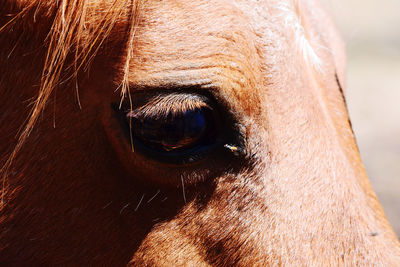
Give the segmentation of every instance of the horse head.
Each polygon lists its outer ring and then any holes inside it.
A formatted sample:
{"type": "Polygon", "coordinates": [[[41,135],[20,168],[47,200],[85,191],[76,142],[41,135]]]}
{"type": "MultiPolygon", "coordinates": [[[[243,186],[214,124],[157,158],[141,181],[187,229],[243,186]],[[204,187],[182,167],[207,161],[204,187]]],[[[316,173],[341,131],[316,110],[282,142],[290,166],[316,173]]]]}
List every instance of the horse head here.
{"type": "Polygon", "coordinates": [[[262,1],[226,0],[183,1],[71,0],[50,1],[4,0],[0,9],[0,108],[2,183],[2,200],[0,222],[0,263],[11,265],[80,265],[203,266],[257,265],[330,266],[393,266],[400,262],[400,246],[367,179],[352,131],[345,100],[345,47],[328,15],[316,0],[266,0],[262,1]]]}

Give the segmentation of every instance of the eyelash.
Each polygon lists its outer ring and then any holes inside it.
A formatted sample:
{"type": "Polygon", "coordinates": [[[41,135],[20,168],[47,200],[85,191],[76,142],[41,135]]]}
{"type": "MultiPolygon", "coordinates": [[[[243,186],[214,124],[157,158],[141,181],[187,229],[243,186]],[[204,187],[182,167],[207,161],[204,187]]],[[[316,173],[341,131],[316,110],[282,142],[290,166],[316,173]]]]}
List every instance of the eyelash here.
{"type": "Polygon", "coordinates": [[[177,115],[196,109],[207,108],[212,110],[212,107],[207,103],[207,99],[203,96],[190,94],[183,94],[173,93],[166,95],[158,95],[146,101],[147,103],[143,105],[136,108],[130,109],[130,108],[125,110],[126,114],[130,113],[133,117],[150,118],[165,118],[169,115],[177,115]]]}

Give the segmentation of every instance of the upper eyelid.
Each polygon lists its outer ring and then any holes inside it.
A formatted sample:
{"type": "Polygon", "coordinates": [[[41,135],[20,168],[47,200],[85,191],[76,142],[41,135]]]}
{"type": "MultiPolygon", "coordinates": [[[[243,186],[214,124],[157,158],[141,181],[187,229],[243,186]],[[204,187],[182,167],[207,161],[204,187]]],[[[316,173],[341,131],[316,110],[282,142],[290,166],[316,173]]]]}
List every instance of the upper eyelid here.
{"type": "Polygon", "coordinates": [[[150,117],[154,119],[166,117],[170,114],[182,114],[189,110],[201,109],[202,108],[207,108],[212,110],[212,108],[209,104],[209,101],[207,97],[201,95],[185,93],[173,93],[171,94],[159,95],[149,99],[144,105],[140,106],[129,111],[127,115],[129,117],[136,117],[143,118],[150,117]]]}

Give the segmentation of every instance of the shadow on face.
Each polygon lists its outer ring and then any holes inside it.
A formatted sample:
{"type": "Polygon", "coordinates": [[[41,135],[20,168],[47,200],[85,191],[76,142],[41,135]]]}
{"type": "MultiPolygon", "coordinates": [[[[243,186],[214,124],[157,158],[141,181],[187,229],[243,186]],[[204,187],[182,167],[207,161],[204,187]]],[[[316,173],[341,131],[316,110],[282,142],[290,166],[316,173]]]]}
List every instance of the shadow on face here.
{"type": "MultiPolygon", "coordinates": [[[[348,119],[343,93],[344,53],[340,39],[325,14],[313,0],[301,5],[295,1],[168,1],[143,2],[136,24],[136,14],[129,14],[123,1],[109,2],[60,2],[45,12],[37,6],[24,18],[30,21],[6,32],[10,38],[0,40],[0,46],[11,52],[0,52],[0,88],[6,88],[1,123],[3,132],[1,153],[6,156],[16,143],[13,139],[24,120],[30,116],[27,108],[19,106],[24,99],[36,99],[38,84],[42,91],[48,79],[56,79],[42,113],[9,171],[6,202],[1,211],[0,262],[9,264],[66,265],[211,265],[321,265],[353,263],[364,265],[385,260],[389,263],[397,261],[398,244],[386,221],[365,176],[348,119]],[[49,46],[55,51],[55,68],[41,74],[47,49],[42,45],[48,33],[26,33],[29,29],[49,24],[54,17],[60,21],[49,46]],[[90,35],[97,30],[109,32],[106,39],[97,40],[90,35]],[[86,13],[91,15],[75,29],[70,25],[86,13]],[[98,45],[85,58],[79,49],[91,49],[91,41],[98,45]],[[74,56],[91,64],[81,66],[74,56]],[[28,45],[14,45],[21,37],[28,45]],[[39,13],[44,24],[33,20],[39,13]],[[72,48],[58,50],[58,43],[72,48]],[[66,29],[63,18],[71,23],[66,29]]],[[[5,8],[16,11],[23,1],[16,5],[8,0],[5,8]]]]}

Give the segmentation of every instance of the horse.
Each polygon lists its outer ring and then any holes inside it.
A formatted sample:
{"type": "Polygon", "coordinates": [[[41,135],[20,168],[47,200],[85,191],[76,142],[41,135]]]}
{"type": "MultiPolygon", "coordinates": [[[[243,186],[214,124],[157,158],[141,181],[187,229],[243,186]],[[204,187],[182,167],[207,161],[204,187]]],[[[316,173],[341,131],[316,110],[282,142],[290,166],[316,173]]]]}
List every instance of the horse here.
{"type": "Polygon", "coordinates": [[[163,0],[2,0],[0,7],[0,153],[1,157],[0,262],[2,266],[121,266],[397,266],[400,262],[400,245],[370,185],[359,154],[346,107],[345,47],[332,21],[317,0],[163,0]]]}

